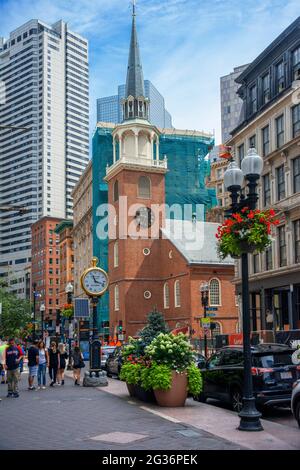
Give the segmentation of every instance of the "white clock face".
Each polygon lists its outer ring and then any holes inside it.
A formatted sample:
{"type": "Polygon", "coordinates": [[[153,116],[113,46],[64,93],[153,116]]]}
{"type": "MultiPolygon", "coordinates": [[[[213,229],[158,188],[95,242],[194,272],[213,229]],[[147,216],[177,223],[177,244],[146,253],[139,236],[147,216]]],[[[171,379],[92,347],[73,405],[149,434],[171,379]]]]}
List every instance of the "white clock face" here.
{"type": "Polygon", "coordinates": [[[87,291],[93,294],[98,294],[106,289],[108,285],[108,281],[107,277],[103,272],[96,269],[90,271],[84,276],[83,283],[84,286],[87,291]]]}

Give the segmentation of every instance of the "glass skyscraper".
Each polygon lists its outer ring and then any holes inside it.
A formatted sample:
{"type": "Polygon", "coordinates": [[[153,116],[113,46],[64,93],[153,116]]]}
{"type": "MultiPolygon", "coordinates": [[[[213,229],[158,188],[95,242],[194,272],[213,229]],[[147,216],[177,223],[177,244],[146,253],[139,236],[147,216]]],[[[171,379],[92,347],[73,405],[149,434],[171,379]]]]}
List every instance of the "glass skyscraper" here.
{"type": "MultiPolygon", "coordinates": [[[[171,115],[165,108],[165,102],[164,98],[152,83],[151,81],[145,79],[144,84],[146,97],[150,99],[149,116],[150,123],[155,125],[160,128],[173,128],[171,115]]],[[[118,86],[118,94],[111,96],[97,99],[97,121],[117,124],[122,122],[123,118],[122,113],[122,107],[121,102],[124,97],[125,99],[125,84],[118,86]]]]}

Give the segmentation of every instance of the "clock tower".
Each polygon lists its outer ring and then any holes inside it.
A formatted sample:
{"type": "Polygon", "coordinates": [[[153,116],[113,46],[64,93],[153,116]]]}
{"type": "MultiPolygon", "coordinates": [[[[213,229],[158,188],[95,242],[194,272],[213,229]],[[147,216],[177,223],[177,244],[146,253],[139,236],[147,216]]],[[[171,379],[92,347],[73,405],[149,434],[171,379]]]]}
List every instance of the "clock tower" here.
{"type": "Polygon", "coordinates": [[[113,141],[113,164],[107,168],[105,180],[108,184],[109,228],[110,328],[114,335],[126,338],[144,326],[146,317],[153,307],[151,296],[160,281],[159,263],[153,261],[158,258],[160,247],[160,228],[164,226],[165,216],[164,208],[165,200],[165,175],[167,171],[167,159],[160,156],[159,145],[160,130],[149,123],[149,100],[145,97],[143,73],[137,37],[135,4],[133,4],[132,27],[126,84],[126,96],[122,103],[123,115],[123,122],[115,127],[112,133],[113,141]]]}

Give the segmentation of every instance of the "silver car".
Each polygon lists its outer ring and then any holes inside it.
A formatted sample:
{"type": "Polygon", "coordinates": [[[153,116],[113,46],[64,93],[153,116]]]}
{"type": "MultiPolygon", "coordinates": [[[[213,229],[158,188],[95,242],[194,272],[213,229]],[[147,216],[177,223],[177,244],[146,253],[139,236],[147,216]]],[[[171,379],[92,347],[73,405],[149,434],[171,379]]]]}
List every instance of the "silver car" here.
{"type": "Polygon", "coordinates": [[[298,380],[293,384],[293,388],[291,402],[291,408],[295,418],[297,420],[299,428],[300,426],[300,380],[298,380]]]}
{"type": "Polygon", "coordinates": [[[101,368],[104,369],[106,368],[106,361],[109,355],[113,353],[116,348],[115,346],[103,346],[101,349],[101,368]]]}

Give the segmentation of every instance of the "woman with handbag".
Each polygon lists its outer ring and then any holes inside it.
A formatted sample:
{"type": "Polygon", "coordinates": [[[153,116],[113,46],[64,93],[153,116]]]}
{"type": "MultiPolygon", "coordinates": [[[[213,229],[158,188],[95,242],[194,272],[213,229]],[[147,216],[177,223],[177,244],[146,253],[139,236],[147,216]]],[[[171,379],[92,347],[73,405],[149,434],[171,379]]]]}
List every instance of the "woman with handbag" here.
{"type": "Polygon", "coordinates": [[[80,381],[81,369],[85,366],[82,353],[81,352],[79,346],[75,346],[73,352],[72,351],[73,369],[74,385],[80,386],[80,381]]]}

